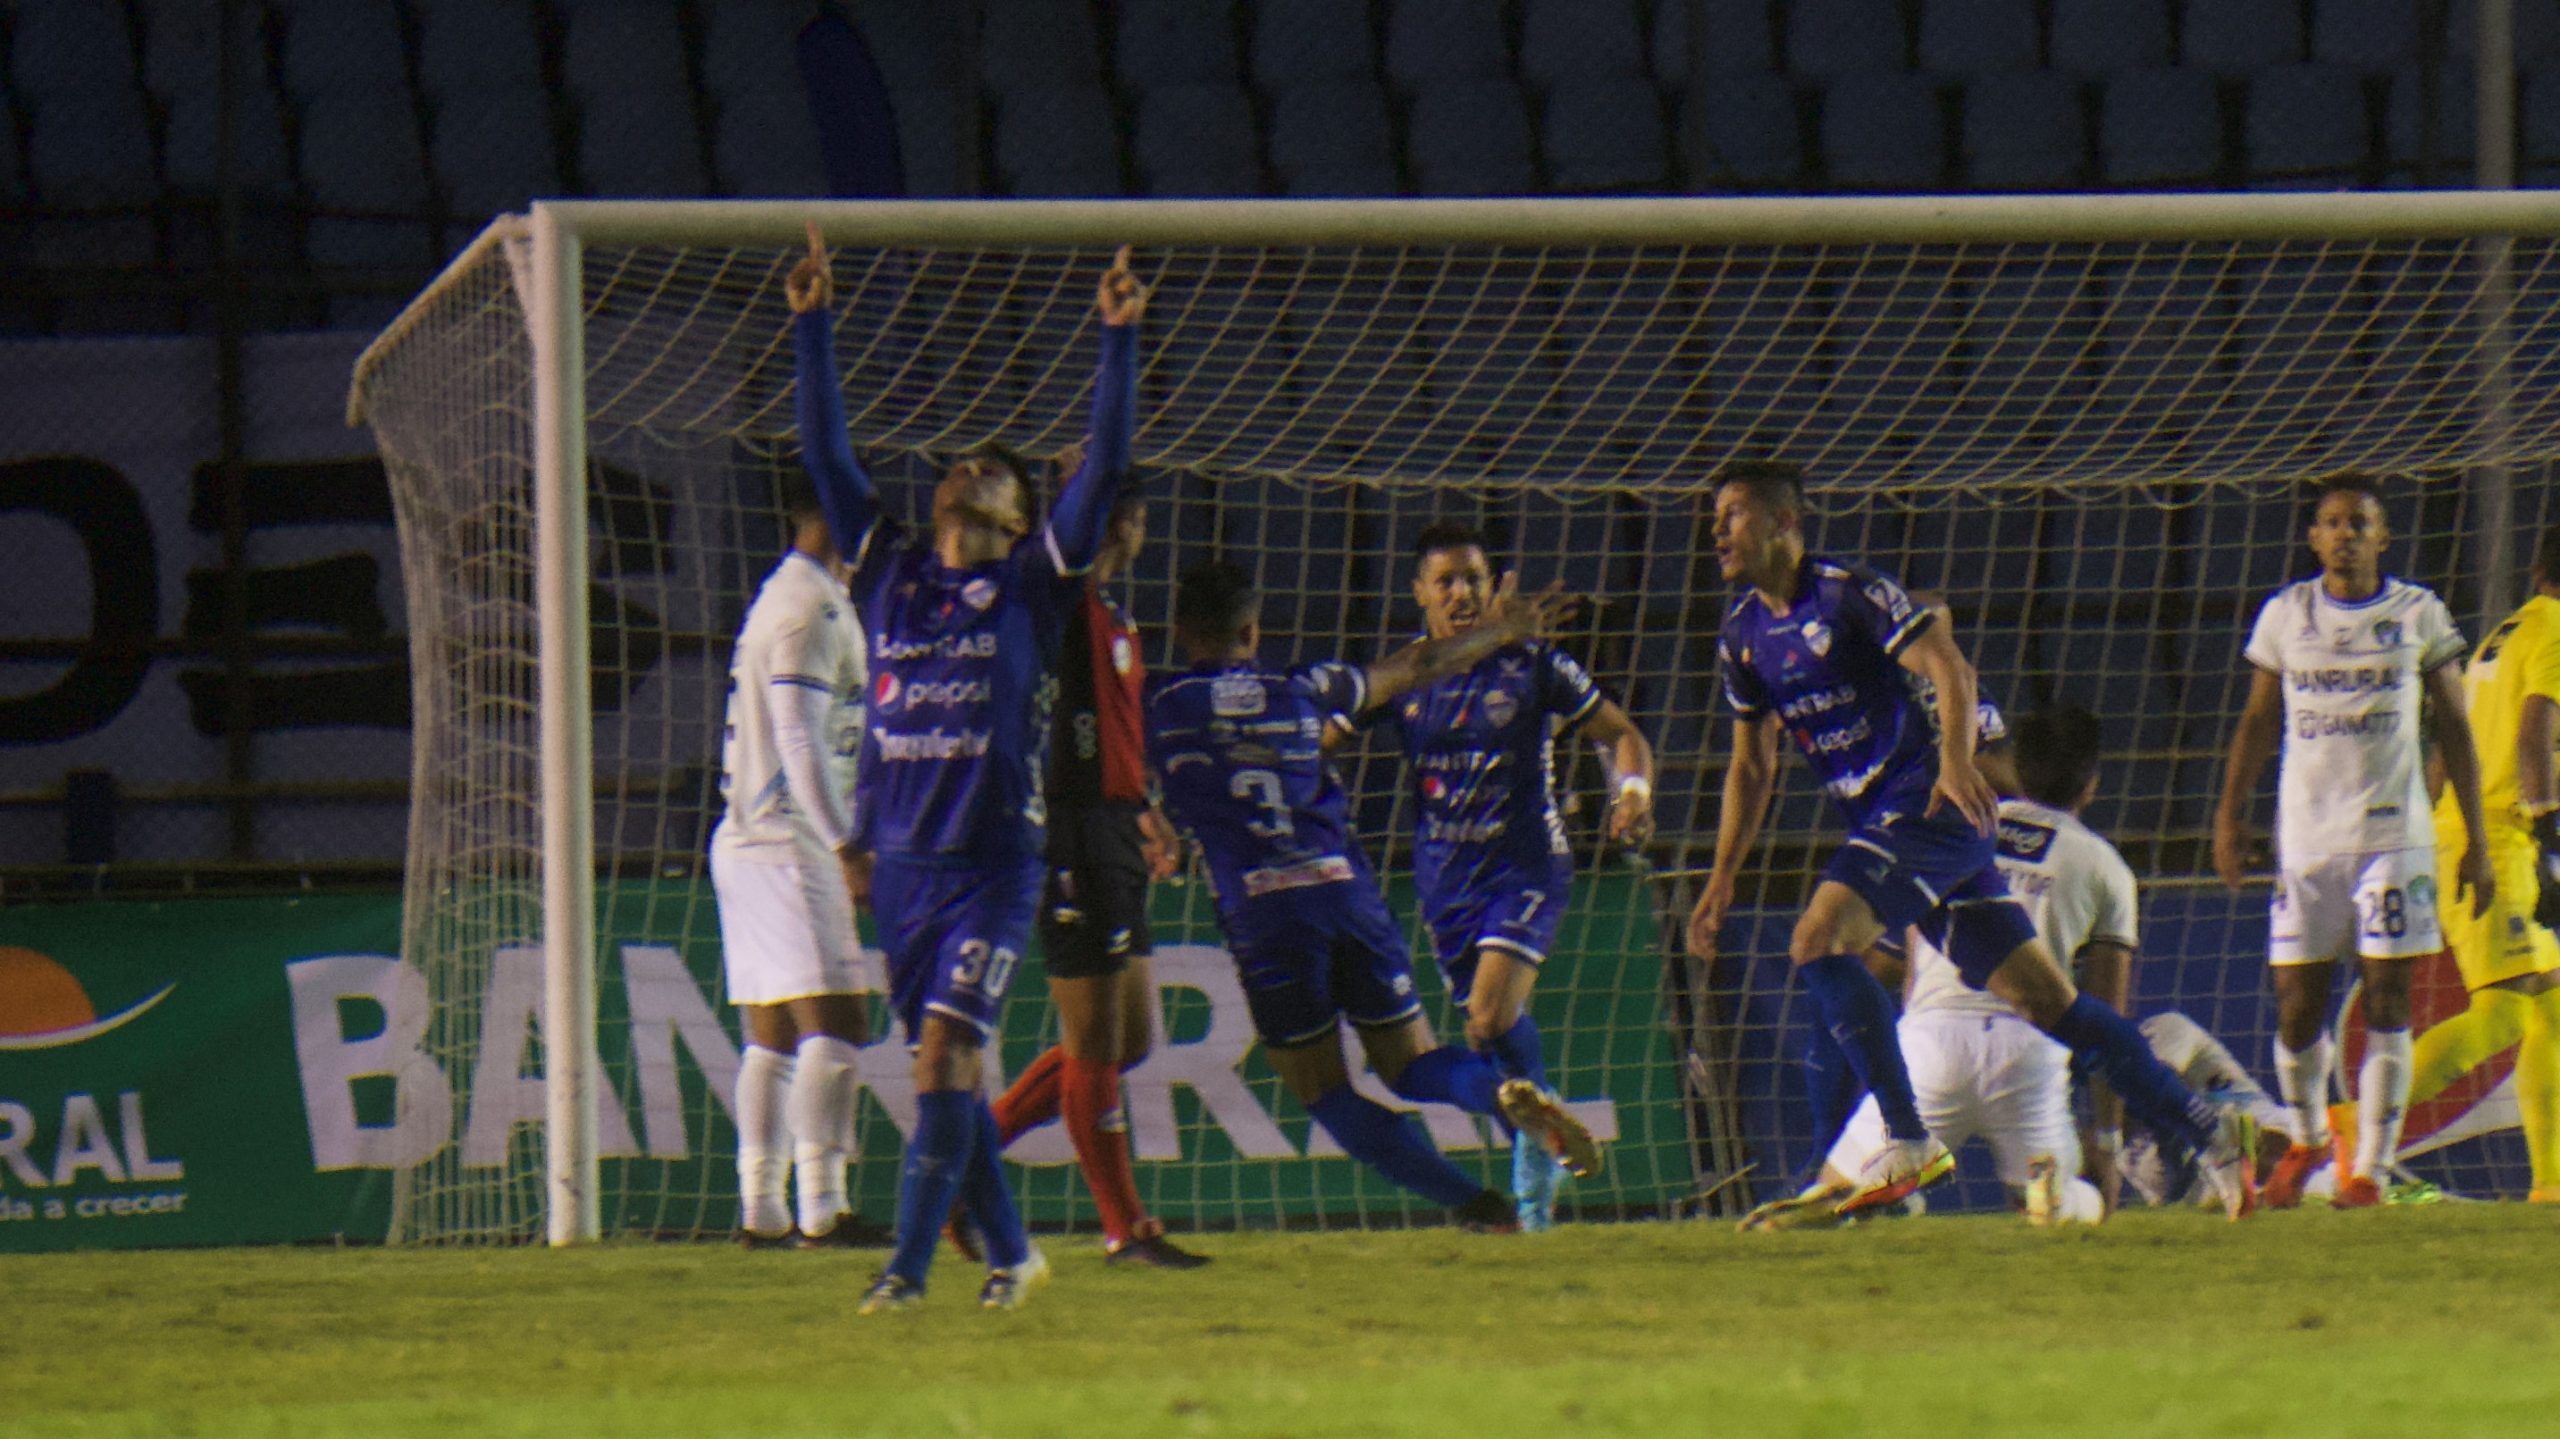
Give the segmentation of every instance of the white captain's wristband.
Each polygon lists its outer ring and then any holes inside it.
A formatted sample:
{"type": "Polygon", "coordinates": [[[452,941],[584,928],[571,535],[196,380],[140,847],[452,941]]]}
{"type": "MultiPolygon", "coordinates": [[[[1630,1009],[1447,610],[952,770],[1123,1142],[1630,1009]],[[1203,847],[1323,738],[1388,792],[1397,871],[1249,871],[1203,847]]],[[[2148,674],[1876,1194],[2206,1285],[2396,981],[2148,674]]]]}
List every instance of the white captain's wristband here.
{"type": "Polygon", "coordinates": [[[1641,799],[1651,799],[1653,791],[1650,780],[1643,775],[1627,775],[1620,780],[1617,789],[1618,796],[1622,798],[1631,795],[1641,799]]]}

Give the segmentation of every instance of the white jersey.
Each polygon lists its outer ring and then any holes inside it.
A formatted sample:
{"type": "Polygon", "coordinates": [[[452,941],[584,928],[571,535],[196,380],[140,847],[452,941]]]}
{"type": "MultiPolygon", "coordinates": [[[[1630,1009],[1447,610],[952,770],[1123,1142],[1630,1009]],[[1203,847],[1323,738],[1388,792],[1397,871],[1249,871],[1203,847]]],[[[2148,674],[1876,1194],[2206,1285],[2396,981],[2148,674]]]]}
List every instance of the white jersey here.
{"type": "MultiPolygon", "coordinates": [[[[2081,948],[2101,939],[2138,949],[2137,895],[2133,871],[2115,848],[2071,814],[2030,800],[2013,798],[2000,803],[1997,862],[2010,891],[2028,911],[2040,939],[2066,967],[2073,967],[2081,948]]],[[[2003,1000],[1965,985],[1954,965],[1915,932],[1906,1013],[1944,1010],[2013,1016],[2014,1012],[2003,1000]]]]}
{"type": "Polygon", "coordinates": [[[2352,605],[2332,599],[2316,576],[2282,588],[2262,606],[2244,654],[2251,663],[2279,678],[2283,687],[2285,728],[2280,767],[2277,853],[2287,869],[2318,856],[2375,853],[2433,846],[2433,831],[2422,773],[2420,722],[2423,676],[2464,656],[2466,644],[2444,603],[2427,588],[2386,576],[2374,596],[2352,605]]]}
{"type": "Polygon", "coordinates": [[[839,839],[849,831],[854,762],[863,735],[867,678],[864,636],[846,587],[826,566],[805,553],[794,549],[769,574],[748,611],[732,654],[722,761],[723,817],[713,844],[741,858],[791,862],[829,846],[828,829],[839,839]],[[793,796],[783,729],[804,713],[824,716],[815,735],[828,814],[813,818],[793,796]]]}

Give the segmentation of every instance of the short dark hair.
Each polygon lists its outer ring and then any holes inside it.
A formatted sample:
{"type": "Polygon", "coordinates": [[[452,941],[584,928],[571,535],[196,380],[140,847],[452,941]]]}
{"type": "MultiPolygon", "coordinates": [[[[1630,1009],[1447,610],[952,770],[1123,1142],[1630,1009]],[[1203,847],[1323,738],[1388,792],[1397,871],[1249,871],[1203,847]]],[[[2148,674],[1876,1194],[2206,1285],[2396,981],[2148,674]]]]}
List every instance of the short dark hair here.
{"type": "Polygon", "coordinates": [[[1228,561],[1214,560],[1198,564],[1183,572],[1177,582],[1173,621],[1179,633],[1195,641],[1208,644],[1232,643],[1259,612],[1261,597],[1249,573],[1228,561]]]}
{"type": "Polygon", "coordinates": [[[2379,507],[2383,497],[2383,477],[2375,472],[2348,468],[2315,477],[2311,483],[2310,511],[2314,517],[2323,503],[2333,495],[2352,495],[2372,499],[2379,507]]]}
{"type": "Polygon", "coordinates": [[[1801,514],[1806,508],[1802,466],[1791,462],[1768,460],[1735,460],[1723,465],[1715,474],[1715,489],[1737,485],[1749,492],[1755,501],[1773,512],[1791,509],[1801,514]]]}
{"type": "Polygon", "coordinates": [[[994,464],[1007,471],[1023,486],[1026,498],[1033,493],[1032,470],[1020,453],[998,440],[988,439],[978,443],[962,453],[957,459],[963,460],[974,459],[994,464]]]}
{"type": "Polygon", "coordinates": [[[2533,565],[2543,584],[2560,584],[2560,523],[2554,523],[2542,533],[2535,552],[2533,565]]]}
{"type": "Polygon", "coordinates": [[[2096,773],[2100,760],[2101,726],[2097,717],[2087,709],[2067,706],[2040,710],[2024,717],[2015,727],[2013,742],[2017,772],[2026,797],[2059,809],[2076,804],[2096,773]]]}
{"type": "Polygon", "coordinates": [[[1490,557],[1491,548],[1481,530],[1472,524],[1455,519],[1436,519],[1425,525],[1416,538],[1412,553],[1417,567],[1433,553],[1474,548],[1490,557]]]}
{"type": "Polygon", "coordinates": [[[778,486],[781,509],[787,523],[794,528],[812,522],[823,522],[827,517],[815,484],[804,475],[785,476],[778,486]]]}

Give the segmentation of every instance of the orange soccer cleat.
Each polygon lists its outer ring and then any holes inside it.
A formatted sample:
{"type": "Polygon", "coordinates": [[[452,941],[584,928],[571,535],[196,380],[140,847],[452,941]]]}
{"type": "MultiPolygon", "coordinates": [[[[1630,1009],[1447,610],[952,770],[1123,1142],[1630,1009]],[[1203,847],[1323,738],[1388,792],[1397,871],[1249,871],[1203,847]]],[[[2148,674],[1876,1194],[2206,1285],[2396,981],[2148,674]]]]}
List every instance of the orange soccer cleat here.
{"type": "Polygon", "coordinates": [[[2386,1198],[2377,1181],[2369,1176],[2351,1176],[2341,1181],[2331,1203],[2333,1209],[2356,1209],[2383,1206],[2386,1198]]]}
{"type": "Polygon", "coordinates": [[[2273,1167],[2260,1189],[2259,1202],[2270,1209],[2291,1209],[2300,1206],[2305,1186],[2313,1175],[2331,1160],[2330,1149],[2324,1146],[2294,1144],[2289,1146],[2273,1167]]]}

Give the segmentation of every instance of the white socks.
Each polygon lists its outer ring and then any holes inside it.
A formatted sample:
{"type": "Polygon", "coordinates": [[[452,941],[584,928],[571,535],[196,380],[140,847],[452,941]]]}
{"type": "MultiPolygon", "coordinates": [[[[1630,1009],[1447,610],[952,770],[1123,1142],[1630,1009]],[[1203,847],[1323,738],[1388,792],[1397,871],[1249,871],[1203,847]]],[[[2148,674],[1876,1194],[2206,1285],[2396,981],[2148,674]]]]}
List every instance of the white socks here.
{"type": "Polygon", "coordinates": [[[737,1156],[742,1228],[758,1235],[772,1237],[787,1234],[793,1225],[785,1188],[790,1164],[790,1134],[786,1119],[785,1092],[793,1083],[795,1065],[793,1057],[750,1044],[743,1050],[734,1092],[734,1108],[739,1136],[737,1156]]]}
{"type": "Polygon", "coordinates": [[[2396,1158],[2411,1090],[2413,1039],[2408,1028],[2393,1030],[2369,1029],[2359,1079],[2355,1175],[2385,1182],[2396,1158]]]}
{"type": "MultiPolygon", "coordinates": [[[[2329,1076],[2334,1062],[2334,1042],[2325,1030],[2310,1048],[2298,1052],[2288,1048],[2280,1037],[2274,1043],[2274,1062],[2281,1098],[2294,1115],[2301,1144],[2318,1148],[2329,1144],[2328,1113],[2329,1076]]],[[[2405,1100],[2407,1069],[2407,1035],[2402,1031],[2402,1093],[2405,1100]]],[[[2373,1063],[2368,1049],[2367,1073],[2373,1063]]]]}
{"type": "Polygon", "coordinates": [[[848,1041],[824,1035],[808,1035],[800,1041],[788,1099],[788,1127],[791,1134],[800,1231],[813,1237],[830,1232],[851,1207],[846,1192],[846,1169],[853,1140],[854,1077],[860,1050],[848,1041]]]}

